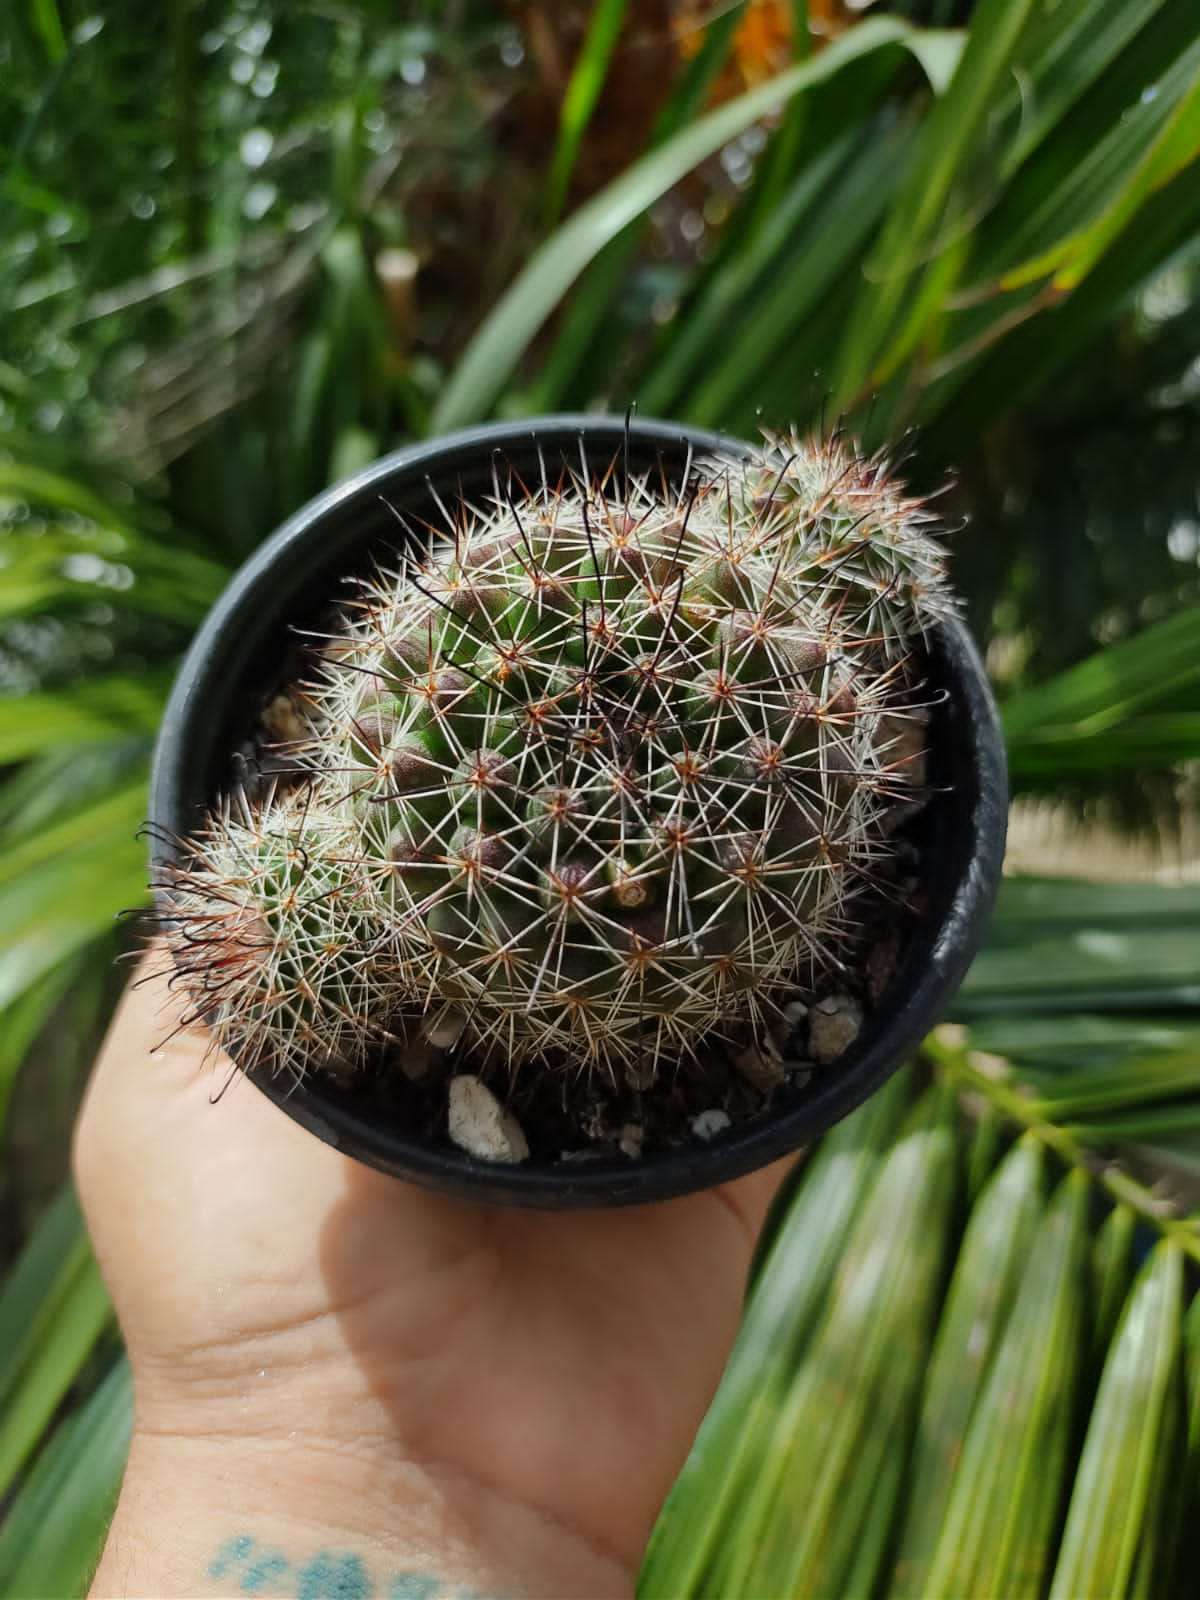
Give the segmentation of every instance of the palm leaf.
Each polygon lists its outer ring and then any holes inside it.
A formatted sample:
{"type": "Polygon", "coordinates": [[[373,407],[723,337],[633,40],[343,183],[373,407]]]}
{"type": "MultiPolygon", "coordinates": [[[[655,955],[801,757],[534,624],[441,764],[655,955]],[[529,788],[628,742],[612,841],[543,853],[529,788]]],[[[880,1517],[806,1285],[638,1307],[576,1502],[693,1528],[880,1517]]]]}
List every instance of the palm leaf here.
{"type": "Polygon", "coordinates": [[[993,109],[996,87],[1010,70],[1014,50],[1033,8],[1032,0],[984,0],[973,12],[967,46],[946,92],[932,108],[872,256],[838,362],[839,384],[834,401],[839,409],[848,409],[869,382],[883,380],[915,343],[922,320],[932,307],[931,287],[941,296],[949,285],[939,277],[936,255],[923,287],[913,290],[913,278],[931,257],[932,243],[958,176],[980,128],[993,109]]]}
{"type": "Polygon", "coordinates": [[[927,1593],[930,1565],[939,1541],[948,1493],[953,1484],[967,1431],[989,1365],[1007,1321],[1044,1208],[1042,1198],[1043,1158],[1036,1141],[1026,1139],[1006,1158],[975,1205],[960,1248],[931,1359],[909,1469],[911,1492],[895,1561],[890,1594],[919,1596],[927,1593]]]}
{"type": "Polygon", "coordinates": [[[145,772],[133,782],[122,785],[83,809],[10,843],[0,857],[0,938],[11,951],[0,974],[0,1007],[6,1006],[80,948],[108,933],[119,913],[140,905],[146,897],[145,847],[138,836],[145,814],[145,772]]]}
{"type": "MultiPolygon", "coordinates": [[[[854,1565],[859,1523],[871,1502],[857,1496],[865,1478],[871,1484],[891,1456],[904,1453],[926,1358],[943,1251],[954,1200],[953,1143],[944,1108],[932,1101],[918,1108],[885,1161],[848,1238],[829,1295],[828,1307],[770,1429],[772,1444],[750,1486],[713,1583],[721,1594],[840,1593],[854,1565]],[[836,1506],[850,1502],[846,1518],[834,1514],[836,1506]],[[892,1270],[881,1276],[878,1262],[886,1257],[892,1270]],[[864,1457],[875,1472],[859,1473],[864,1457]]],[[[890,1472],[886,1478],[894,1493],[899,1484],[890,1472]]]]}
{"type": "Polygon", "coordinates": [[[33,694],[0,699],[0,765],[25,761],[50,749],[111,742],[124,736],[139,735],[145,744],[156,731],[170,681],[164,673],[137,677],[131,675],[109,676],[73,685],[69,692],[33,694]]]}
{"type": "Polygon", "coordinates": [[[432,426],[439,432],[484,416],[531,341],[563,294],[599,251],[686,174],[759,119],[784,105],[789,98],[827,80],[878,52],[893,52],[898,61],[905,50],[921,59],[922,36],[902,22],[880,18],[859,25],[811,61],[807,61],[691,124],[648,155],[575,213],[534,256],[479,329],[434,408],[432,426]]]}
{"type": "Polygon", "coordinates": [[[1079,1380],[1083,1346],[1087,1183],[1078,1172],[1064,1180],[1031,1241],[1029,1263],[964,1440],[961,1459],[954,1474],[926,1581],[928,1593],[1010,1595],[1037,1592],[1050,1557],[1059,1500],[1063,1491],[1074,1392],[1079,1380]]]}
{"type": "Polygon", "coordinates": [[[630,0],[597,0],[590,17],[586,34],[566,88],[561,109],[558,137],[551,159],[544,208],[545,216],[552,222],[557,219],[565,200],[584,134],[598,102],[627,12],[630,0]]]}
{"type": "MultiPolygon", "coordinates": [[[[1196,1427],[1187,1446],[1183,1396],[1183,1256],[1200,1259],[1200,1234],[1130,1182],[1124,1203],[1097,1216],[1086,1160],[1035,1127],[1001,1159],[971,1208],[947,1287],[914,1271],[920,1248],[906,1229],[935,1194],[961,1192],[979,1141],[938,1120],[934,1090],[894,1136],[890,1158],[865,1143],[876,1175],[855,1216],[823,1320],[802,1313],[793,1329],[775,1306],[769,1328],[756,1326],[760,1300],[748,1306],[742,1347],[788,1352],[769,1369],[765,1404],[747,1414],[744,1389],[722,1386],[703,1427],[701,1441],[734,1440],[738,1461],[701,1449],[688,1461],[651,1546],[640,1593],[683,1595],[871,1595],[883,1580],[895,1596],[1041,1595],[1052,1581],[1061,1594],[1163,1594],[1174,1592],[1181,1485],[1195,1468],[1196,1427]],[[1131,1241],[1138,1230],[1164,1236],[1132,1290],[1127,1286],[1131,1241]],[[1041,1194],[1045,1159],[1069,1169],[1048,1203],[1041,1194]],[[895,1294],[913,1296],[914,1315],[899,1328],[888,1319],[895,1294]],[[889,1350],[887,1395],[874,1388],[877,1339],[889,1350]],[[681,1530],[703,1528],[708,1557],[697,1562],[681,1530]],[[932,1356],[924,1372],[925,1292],[932,1293],[932,1356]],[[904,1419],[908,1404],[916,1403],[915,1428],[904,1419]]],[[[822,1175],[816,1162],[803,1174],[783,1224],[796,1251],[821,1212],[807,1209],[807,1182],[822,1175]]],[[[861,1112],[839,1131],[843,1151],[849,1125],[866,1133],[861,1112]]]]}
{"type": "Polygon", "coordinates": [[[907,1084],[899,1077],[825,1140],[806,1171],[803,1200],[796,1199],[780,1223],[758,1277],[753,1307],[729,1361],[723,1388],[729,1406],[711,1413],[664,1512],[647,1558],[643,1584],[647,1594],[675,1594],[677,1583],[698,1584],[721,1557],[721,1509],[757,1478],[762,1464],[755,1445],[760,1436],[756,1423],[767,1418],[777,1406],[795,1348],[818,1320],[851,1226],[904,1108],[907,1084]],[[696,1494],[715,1493],[714,1514],[698,1530],[689,1513],[696,1494]]]}
{"type": "Polygon", "coordinates": [[[16,1000],[0,1013],[0,1131],[5,1129],[9,1103],[17,1077],[31,1048],[78,973],[80,962],[78,958],[63,961],[40,980],[27,986],[16,1000]]]}
{"type": "Polygon", "coordinates": [[[6,1493],[103,1331],[112,1323],[112,1308],[99,1273],[73,1192],[67,1187],[49,1209],[0,1293],[0,1496],[6,1493]]]}
{"type": "Polygon", "coordinates": [[[1181,1252],[1165,1241],[1157,1247],[1133,1291],[1107,1361],[1087,1431],[1050,1592],[1051,1600],[1077,1600],[1127,1593],[1139,1554],[1160,1530],[1166,1487],[1155,1480],[1156,1464],[1163,1460],[1169,1469],[1181,1434],[1177,1409],[1181,1409],[1183,1280],[1181,1252]]]}
{"type": "MultiPolygon", "coordinates": [[[[530,408],[537,414],[585,404],[590,397],[589,375],[597,363],[603,364],[613,304],[635,258],[643,218],[627,226],[600,254],[579,282],[577,292],[571,297],[530,396],[530,408]]],[[[678,78],[657,119],[649,144],[653,149],[693,119],[703,104],[706,94],[728,55],[731,41],[741,19],[737,8],[729,7],[707,20],[697,52],[678,78]]]]}
{"type": "Polygon", "coordinates": [[[0,1526],[0,1593],[10,1597],[54,1596],[56,1600],[72,1600],[85,1594],[100,1555],[124,1471],[132,1425],[132,1385],[128,1362],[121,1356],[83,1406],[62,1424],[44,1449],[0,1526]]]}
{"type": "Polygon", "coordinates": [[[1018,779],[1040,777],[1060,781],[1069,772],[1097,770],[1105,773],[1118,766],[1166,765],[1200,756],[1200,716],[1191,710],[1174,708],[1195,698],[1200,681],[1200,607],[1189,607],[1122,643],[1094,655],[1043,684],[1010,698],[1004,706],[1004,722],[1012,769],[1018,779]]]}

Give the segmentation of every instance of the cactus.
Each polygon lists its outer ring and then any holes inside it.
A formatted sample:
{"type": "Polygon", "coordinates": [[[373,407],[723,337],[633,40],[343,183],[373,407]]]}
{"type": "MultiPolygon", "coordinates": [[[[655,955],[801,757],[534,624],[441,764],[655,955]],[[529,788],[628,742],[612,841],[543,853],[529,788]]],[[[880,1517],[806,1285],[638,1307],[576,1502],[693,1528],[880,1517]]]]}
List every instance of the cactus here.
{"type": "Polygon", "coordinates": [[[774,437],[749,459],[698,462],[678,489],[607,466],[528,486],[499,478],[489,504],[450,506],[428,553],[359,582],[341,627],[321,644],[301,698],[308,732],[295,781],[263,796],[236,795],[215,811],[169,879],[174,963],[217,1036],[243,1066],[355,1073],[390,1043],[452,1038],[469,1059],[561,1074],[625,1075],[642,1084],[686,1066],[712,1037],[752,1037],[839,961],[855,931],[863,889],[889,851],[894,816],[915,791],[908,769],[920,747],[918,638],[952,604],[922,503],[905,497],[879,458],[863,458],[843,442],[774,437]]]}

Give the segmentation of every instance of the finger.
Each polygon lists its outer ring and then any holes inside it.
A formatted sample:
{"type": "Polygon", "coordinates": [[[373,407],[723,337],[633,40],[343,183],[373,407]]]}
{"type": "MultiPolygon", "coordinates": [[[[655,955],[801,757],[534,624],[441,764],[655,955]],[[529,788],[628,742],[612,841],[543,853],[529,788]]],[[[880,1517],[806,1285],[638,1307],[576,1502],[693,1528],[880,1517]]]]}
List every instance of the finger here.
{"type": "Polygon", "coordinates": [[[172,1217],[178,1220],[194,1260],[205,1252],[225,1262],[267,1254],[299,1275],[301,1258],[316,1250],[324,1219],[351,1193],[363,1210],[377,1200],[392,1214],[406,1214],[416,1234],[449,1203],[355,1163],[292,1119],[233,1064],[202,1025],[185,1023],[188,1001],[171,987],[170,953],[161,945],[147,953],[123,999],[99,1055],[76,1128],[74,1158],[77,1186],[99,1251],[119,1255],[123,1230],[134,1225],[141,1240],[166,1237],[172,1217]]]}
{"type": "Polygon", "coordinates": [[[187,1022],[187,1001],[170,987],[170,955],[161,944],[147,952],[120,1004],[100,1052],[76,1127],[73,1156],[77,1183],[93,1232],[103,1234],[117,1215],[173,1208],[192,1217],[196,1231],[245,1231],[256,1217],[288,1205],[307,1216],[343,1188],[345,1159],[310,1136],[246,1080],[201,1024],[187,1022]]]}
{"type": "Polygon", "coordinates": [[[169,1050],[173,1065],[188,1063],[193,1069],[214,1052],[210,1034],[201,1021],[188,1022],[186,997],[170,987],[174,964],[168,947],[157,939],[143,952],[115,1012],[97,1060],[98,1071],[116,1060],[137,1056],[138,1060],[169,1050]]]}
{"type": "Polygon", "coordinates": [[[182,1001],[170,992],[165,971],[169,958],[164,946],[155,944],[143,954],[111,1020],[93,1067],[76,1125],[73,1155],[77,1183],[86,1201],[88,1192],[101,1185],[97,1169],[109,1159],[110,1134],[123,1128],[130,1139],[137,1139],[148,1114],[156,1104],[167,1076],[177,1083],[191,1083],[204,1072],[211,1057],[211,1041],[202,1027],[185,1027],[182,1001]]]}
{"type": "MultiPolygon", "coordinates": [[[[144,1160],[149,1152],[139,1146],[174,1146],[186,1125],[191,1141],[203,1136],[210,1120],[201,1114],[236,1088],[237,1070],[203,1024],[189,1017],[189,1001],[171,986],[172,962],[165,945],[155,944],[144,954],[114,1016],[97,1058],[77,1128],[76,1159],[86,1163],[87,1147],[96,1139],[112,1135],[128,1156],[136,1149],[144,1160]]],[[[253,1134],[262,1134],[261,1113],[274,1109],[259,1095],[247,1095],[240,1110],[257,1122],[253,1134]]]]}

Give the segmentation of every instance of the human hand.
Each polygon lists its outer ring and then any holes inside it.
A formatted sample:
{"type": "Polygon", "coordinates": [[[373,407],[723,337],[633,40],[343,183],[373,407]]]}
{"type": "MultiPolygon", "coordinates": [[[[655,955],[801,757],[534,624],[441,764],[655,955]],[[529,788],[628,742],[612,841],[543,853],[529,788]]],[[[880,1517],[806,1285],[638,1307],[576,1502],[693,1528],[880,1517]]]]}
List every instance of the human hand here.
{"type": "Polygon", "coordinates": [[[75,1137],[76,1177],[92,1237],[125,1334],[134,1376],[136,1421],[128,1471],[93,1595],[297,1595],[302,1600],[423,1600],[467,1594],[629,1594],[649,1531],[717,1383],[735,1332],[751,1250],[781,1169],[669,1203],[603,1212],[543,1213],[484,1207],[428,1192],[364,1168],[314,1139],[236,1074],[200,1028],[175,1033],[181,1003],[150,970],[124,998],[97,1063],[75,1137]]]}

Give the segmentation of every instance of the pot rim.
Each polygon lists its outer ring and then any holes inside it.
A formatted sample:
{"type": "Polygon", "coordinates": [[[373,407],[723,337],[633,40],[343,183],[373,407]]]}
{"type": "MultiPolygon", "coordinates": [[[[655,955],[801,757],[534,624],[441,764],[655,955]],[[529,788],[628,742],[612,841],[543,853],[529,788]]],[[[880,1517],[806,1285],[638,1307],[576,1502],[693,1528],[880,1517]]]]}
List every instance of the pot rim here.
{"type": "MultiPolygon", "coordinates": [[[[902,1064],[951,1000],[982,938],[999,882],[1006,832],[1007,772],[999,720],[978,652],[962,621],[953,617],[930,629],[931,656],[938,657],[953,686],[976,783],[969,809],[959,806],[971,837],[923,971],[907,992],[871,1016],[864,1046],[818,1074],[789,1103],[715,1137],[637,1160],[603,1157],[544,1164],[498,1165],[402,1136],[346,1103],[351,1096],[314,1075],[298,1084],[252,1071],[245,1076],[291,1117],[325,1142],[383,1171],[469,1198],[516,1205],[560,1208],[624,1204],[667,1199],[736,1178],[808,1143],[858,1106],[902,1064]]],[[[150,792],[150,858],[155,880],[176,856],[173,838],[187,833],[200,802],[185,800],[185,778],[194,768],[196,728],[209,721],[222,681],[220,662],[232,642],[246,669],[252,635],[263,639],[286,615],[278,577],[312,551],[340,517],[402,478],[421,482],[433,473],[444,488],[466,461],[478,464],[483,453],[561,449],[581,439],[614,454],[621,449],[696,454],[746,452],[747,443],[727,435],[656,420],[570,414],[483,425],[400,448],[311,500],[282,524],[236,572],[200,627],[182,664],[167,703],[153,759],[150,792]]],[[[160,916],[169,916],[169,901],[161,888],[155,894],[160,916]]],[[[225,689],[226,732],[235,695],[225,689]]],[[[927,935],[932,918],[912,929],[927,935]]]]}

